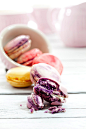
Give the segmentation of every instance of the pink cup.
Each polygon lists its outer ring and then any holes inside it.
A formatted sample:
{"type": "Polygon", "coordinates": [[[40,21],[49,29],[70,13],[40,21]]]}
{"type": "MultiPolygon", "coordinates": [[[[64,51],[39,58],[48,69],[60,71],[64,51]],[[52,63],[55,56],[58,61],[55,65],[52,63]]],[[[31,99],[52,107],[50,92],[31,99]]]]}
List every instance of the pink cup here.
{"type": "Polygon", "coordinates": [[[71,47],[86,47],[86,2],[84,3],[70,7],[64,8],[66,9],[61,9],[59,15],[58,14],[58,18],[57,25],[58,23],[57,30],[59,33],[61,39],[66,46],[71,47]]]}
{"type": "Polygon", "coordinates": [[[29,21],[31,17],[31,13],[21,12],[10,11],[6,10],[8,11],[5,10],[4,11],[0,11],[0,32],[6,27],[13,24],[28,24],[28,20],[29,21]]]}

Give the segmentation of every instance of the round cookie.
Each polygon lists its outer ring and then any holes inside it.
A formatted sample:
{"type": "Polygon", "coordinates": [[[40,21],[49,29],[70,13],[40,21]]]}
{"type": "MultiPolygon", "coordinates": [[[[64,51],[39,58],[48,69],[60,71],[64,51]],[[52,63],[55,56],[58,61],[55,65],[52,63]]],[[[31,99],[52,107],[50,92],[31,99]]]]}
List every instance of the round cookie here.
{"type": "Polygon", "coordinates": [[[23,65],[27,66],[31,66],[34,59],[36,57],[42,54],[42,51],[37,48],[33,48],[35,49],[32,49],[28,51],[23,54],[17,59],[17,63],[23,64],[23,65]]]}
{"type": "Polygon", "coordinates": [[[28,51],[31,46],[31,41],[30,36],[26,35],[22,35],[18,36],[10,41],[4,46],[4,50],[7,55],[12,59],[15,59],[25,52],[28,51]]]}
{"type": "Polygon", "coordinates": [[[60,59],[56,56],[49,53],[44,53],[38,56],[33,60],[32,65],[40,63],[45,63],[50,65],[54,67],[59,73],[61,75],[63,71],[63,65],[60,59]]]}
{"type": "Polygon", "coordinates": [[[17,87],[21,87],[19,88],[24,87],[32,86],[31,85],[32,83],[30,79],[30,73],[31,67],[17,67],[13,68],[7,71],[6,78],[7,78],[7,82],[9,82],[12,86],[17,87]]]}

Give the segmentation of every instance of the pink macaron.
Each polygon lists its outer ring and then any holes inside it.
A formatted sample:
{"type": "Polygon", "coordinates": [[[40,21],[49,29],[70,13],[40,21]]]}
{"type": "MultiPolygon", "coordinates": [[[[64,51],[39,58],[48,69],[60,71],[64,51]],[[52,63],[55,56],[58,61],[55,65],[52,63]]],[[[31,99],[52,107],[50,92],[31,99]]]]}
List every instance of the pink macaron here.
{"type": "Polygon", "coordinates": [[[23,54],[17,59],[17,63],[22,64],[26,66],[31,66],[33,62],[34,58],[42,54],[42,51],[37,48],[33,48],[35,49],[32,49],[28,51],[23,54]]]}
{"type": "Polygon", "coordinates": [[[63,71],[63,65],[60,59],[54,55],[48,53],[45,53],[41,54],[41,55],[36,57],[33,61],[32,65],[40,63],[45,63],[50,65],[54,67],[59,73],[61,75],[63,71]]]}

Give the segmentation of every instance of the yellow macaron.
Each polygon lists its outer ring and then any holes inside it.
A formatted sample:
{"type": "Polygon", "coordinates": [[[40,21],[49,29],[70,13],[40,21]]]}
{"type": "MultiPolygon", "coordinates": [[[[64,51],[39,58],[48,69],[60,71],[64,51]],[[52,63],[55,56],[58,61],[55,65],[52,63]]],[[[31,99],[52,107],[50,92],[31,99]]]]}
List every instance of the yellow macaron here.
{"type": "Polygon", "coordinates": [[[26,87],[31,86],[32,83],[30,79],[30,73],[31,67],[14,67],[16,68],[9,69],[6,74],[7,82],[9,82],[12,86],[17,87],[26,87]]]}

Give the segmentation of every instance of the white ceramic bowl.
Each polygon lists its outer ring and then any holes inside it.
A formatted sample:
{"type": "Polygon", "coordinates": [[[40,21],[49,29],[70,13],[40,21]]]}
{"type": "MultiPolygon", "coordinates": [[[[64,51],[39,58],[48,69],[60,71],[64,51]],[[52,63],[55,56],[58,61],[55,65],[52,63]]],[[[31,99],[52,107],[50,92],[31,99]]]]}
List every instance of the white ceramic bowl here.
{"type": "Polygon", "coordinates": [[[2,61],[5,65],[7,69],[9,69],[17,66],[21,66],[21,65],[17,63],[8,57],[6,53],[5,53],[3,48],[9,41],[17,36],[24,34],[25,35],[30,35],[30,37],[32,41],[31,45],[31,49],[34,48],[38,48],[44,53],[50,52],[49,51],[49,43],[46,37],[41,31],[32,29],[27,26],[28,25],[20,24],[15,24],[11,25],[3,29],[0,34],[0,56],[2,61]]]}

